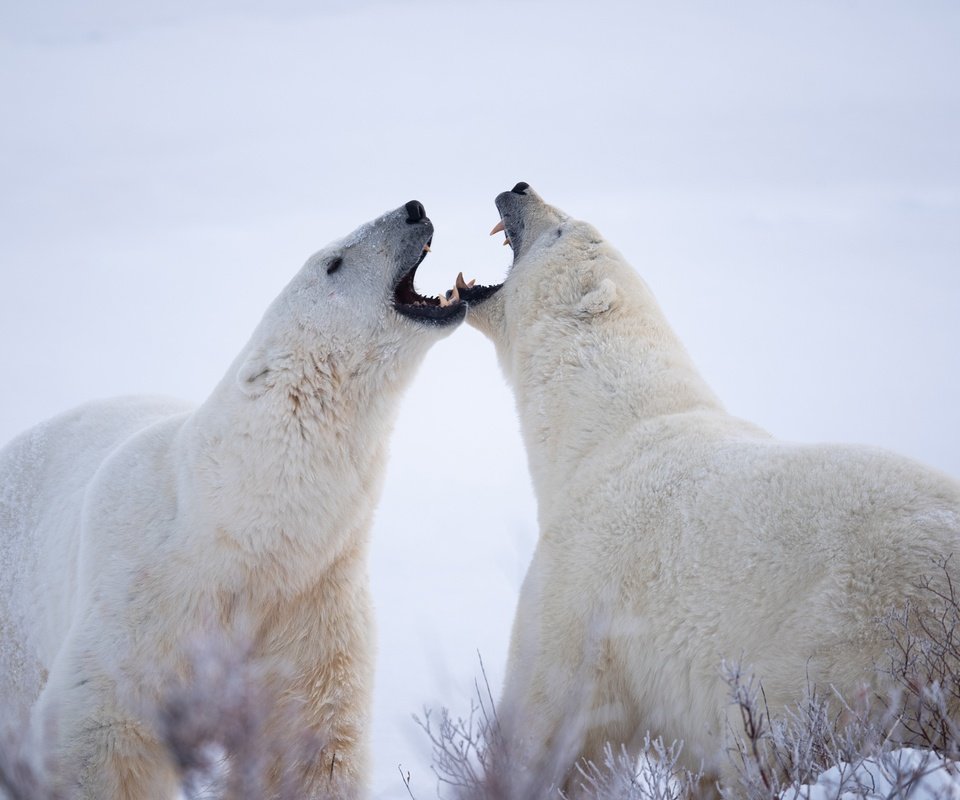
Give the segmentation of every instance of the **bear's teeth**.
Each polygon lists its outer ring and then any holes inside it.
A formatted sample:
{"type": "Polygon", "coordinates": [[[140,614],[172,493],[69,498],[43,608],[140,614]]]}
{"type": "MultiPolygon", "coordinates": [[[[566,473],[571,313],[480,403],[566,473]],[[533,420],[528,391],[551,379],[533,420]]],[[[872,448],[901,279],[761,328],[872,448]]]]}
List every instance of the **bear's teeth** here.
{"type": "Polygon", "coordinates": [[[475,279],[471,279],[470,283],[465,282],[462,272],[460,272],[457,277],[455,284],[456,289],[464,289],[471,288],[475,285],[476,281],[475,279]]]}
{"type": "Polygon", "coordinates": [[[499,232],[504,230],[504,224],[502,220],[491,230],[490,235],[494,235],[499,232]]]}
{"type": "Polygon", "coordinates": [[[511,245],[510,244],[509,238],[505,238],[504,242],[502,244],[505,246],[511,245]]]}
{"type": "Polygon", "coordinates": [[[438,299],[441,307],[446,307],[460,301],[459,289],[456,285],[453,289],[449,290],[444,294],[439,295],[438,299]]]}
{"type": "Polygon", "coordinates": [[[423,252],[429,253],[431,250],[430,246],[427,244],[426,243],[423,247],[423,252]]]}

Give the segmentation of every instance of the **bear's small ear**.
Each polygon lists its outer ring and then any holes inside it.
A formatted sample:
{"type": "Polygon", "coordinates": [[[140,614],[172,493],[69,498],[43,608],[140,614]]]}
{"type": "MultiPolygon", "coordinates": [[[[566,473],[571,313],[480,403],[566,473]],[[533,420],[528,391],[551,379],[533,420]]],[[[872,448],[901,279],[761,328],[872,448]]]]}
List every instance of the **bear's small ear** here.
{"type": "Polygon", "coordinates": [[[607,311],[616,303],[617,289],[616,285],[610,278],[604,278],[597,287],[584,295],[577,306],[577,311],[582,314],[589,315],[597,315],[607,311]]]}
{"type": "Polygon", "coordinates": [[[273,384],[273,369],[268,355],[261,350],[255,350],[245,360],[238,371],[236,378],[238,386],[244,394],[251,398],[261,397],[273,384]]]}

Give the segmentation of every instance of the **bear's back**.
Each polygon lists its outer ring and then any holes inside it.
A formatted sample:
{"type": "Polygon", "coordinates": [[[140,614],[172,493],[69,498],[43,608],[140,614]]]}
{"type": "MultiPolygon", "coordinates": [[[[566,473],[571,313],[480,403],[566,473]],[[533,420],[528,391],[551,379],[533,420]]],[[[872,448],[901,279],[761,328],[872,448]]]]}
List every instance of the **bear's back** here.
{"type": "Polygon", "coordinates": [[[85,491],[104,459],[134,433],[159,420],[190,409],[184,402],[163,398],[136,398],[129,397],[92,402],[73,409],[27,430],[0,450],[0,709],[12,720],[34,701],[44,682],[50,656],[48,642],[65,634],[70,622],[70,606],[76,585],[75,570],[46,570],[44,566],[74,564],[79,543],[80,517],[85,491]]]}

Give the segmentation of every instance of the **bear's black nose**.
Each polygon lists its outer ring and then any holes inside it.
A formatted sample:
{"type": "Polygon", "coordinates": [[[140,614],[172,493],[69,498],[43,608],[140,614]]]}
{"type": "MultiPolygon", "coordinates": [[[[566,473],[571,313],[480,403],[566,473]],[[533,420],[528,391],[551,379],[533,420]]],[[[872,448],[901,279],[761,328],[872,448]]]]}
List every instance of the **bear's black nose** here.
{"type": "Polygon", "coordinates": [[[529,187],[529,184],[521,181],[516,184],[512,189],[511,192],[522,195],[524,195],[526,191],[529,187]]]}
{"type": "Polygon", "coordinates": [[[419,201],[411,200],[404,205],[407,213],[407,223],[412,224],[416,223],[426,218],[426,214],[424,206],[419,201]]]}

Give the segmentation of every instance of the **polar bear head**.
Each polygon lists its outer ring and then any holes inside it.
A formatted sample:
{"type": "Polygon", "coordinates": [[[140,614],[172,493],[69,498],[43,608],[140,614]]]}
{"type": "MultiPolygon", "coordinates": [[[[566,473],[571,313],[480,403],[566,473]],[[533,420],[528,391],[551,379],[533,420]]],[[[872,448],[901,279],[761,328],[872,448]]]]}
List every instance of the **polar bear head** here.
{"type": "Polygon", "coordinates": [[[459,297],[468,303],[468,322],[493,340],[504,375],[513,390],[535,489],[540,498],[565,490],[581,463],[579,457],[622,442],[624,420],[670,415],[696,409],[721,407],[667,322],[650,289],[625,258],[592,227],[545,203],[525,182],[495,198],[501,220],[491,233],[504,232],[514,255],[505,280],[500,286],[470,286],[458,277],[459,297]]]}
{"type": "Polygon", "coordinates": [[[492,286],[467,286],[458,279],[459,297],[469,304],[468,322],[493,340],[501,357],[501,362],[510,377],[510,353],[528,332],[549,326],[563,332],[564,337],[580,324],[588,324],[596,317],[612,310],[618,303],[618,285],[631,270],[591,225],[574,219],[541,199],[526,182],[522,182],[497,196],[495,201],[501,220],[490,234],[504,232],[513,253],[513,261],[504,284],[492,286]]]}
{"type": "Polygon", "coordinates": [[[314,254],[273,302],[239,360],[235,382],[248,397],[257,398],[278,388],[286,397],[366,382],[369,393],[377,392],[409,376],[430,345],[453,330],[465,317],[466,305],[455,299],[420,295],[414,287],[416,271],[430,249],[434,228],[422,204],[415,200],[382,215],[314,254]]]}

